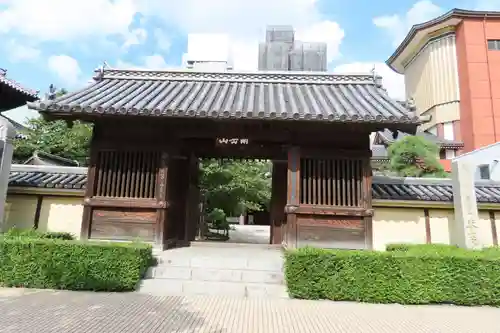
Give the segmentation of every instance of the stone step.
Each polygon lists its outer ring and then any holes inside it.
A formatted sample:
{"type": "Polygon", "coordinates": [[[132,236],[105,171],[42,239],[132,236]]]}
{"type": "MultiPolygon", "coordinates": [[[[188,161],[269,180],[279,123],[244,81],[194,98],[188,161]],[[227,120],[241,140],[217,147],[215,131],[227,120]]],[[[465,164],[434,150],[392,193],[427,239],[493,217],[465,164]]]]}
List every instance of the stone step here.
{"type": "Polygon", "coordinates": [[[251,249],[258,249],[267,250],[282,251],[283,247],[281,245],[269,244],[263,244],[241,243],[220,242],[206,241],[194,241],[190,243],[190,247],[221,248],[230,248],[232,249],[237,248],[242,249],[246,248],[251,249]]]}
{"type": "Polygon", "coordinates": [[[235,297],[266,298],[288,298],[285,285],[271,284],[233,282],[216,282],[198,281],[175,279],[146,279],[141,281],[138,291],[140,293],[149,294],[157,296],[181,296],[204,295],[230,296],[235,297]]]}
{"type": "Polygon", "coordinates": [[[242,270],[255,270],[277,272],[281,272],[283,267],[283,261],[280,257],[276,258],[233,256],[228,256],[224,257],[220,256],[171,256],[159,255],[161,256],[156,256],[158,265],[156,266],[171,267],[204,268],[219,269],[242,270]]]}
{"type": "Polygon", "coordinates": [[[283,273],[280,271],[253,270],[235,269],[227,269],[209,268],[157,266],[149,268],[145,278],[152,279],[169,279],[201,281],[226,282],[239,282],[252,283],[275,284],[283,284],[283,273]]]}

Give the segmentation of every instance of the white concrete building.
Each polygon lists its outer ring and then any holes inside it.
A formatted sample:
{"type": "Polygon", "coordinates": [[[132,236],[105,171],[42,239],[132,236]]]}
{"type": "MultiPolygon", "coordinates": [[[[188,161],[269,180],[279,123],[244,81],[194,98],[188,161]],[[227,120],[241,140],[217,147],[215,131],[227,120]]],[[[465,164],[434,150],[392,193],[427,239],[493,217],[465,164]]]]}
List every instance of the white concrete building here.
{"type": "Polygon", "coordinates": [[[228,36],[224,34],[211,34],[205,33],[203,34],[189,34],[188,37],[187,53],[183,57],[183,66],[192,69],[202,71],[223,71],[233,69],[230,47],[230,41],[228,36]]]}

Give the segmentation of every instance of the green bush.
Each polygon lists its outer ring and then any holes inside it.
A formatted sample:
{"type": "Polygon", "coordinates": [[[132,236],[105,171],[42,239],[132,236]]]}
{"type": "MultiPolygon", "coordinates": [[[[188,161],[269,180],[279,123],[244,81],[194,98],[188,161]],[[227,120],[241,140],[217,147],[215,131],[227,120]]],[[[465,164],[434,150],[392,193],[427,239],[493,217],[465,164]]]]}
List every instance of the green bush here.
{"type": "Polygon", "coordinates": [[[151,245],[132,243],[84,242],[56,239],[21,237],[13,238],[5,237],[0,240],[0,285],[11,287],[20,287],[58,289],[103,291],[124,291],[133,290],[153,260],[151,245]]]}
{"type": "Polygon", "coordinates": [[[334,250],[305,248],[285,252],[285,276],[290,296],[295,298],[310,299],[325,299],[343,301],[356,301],[376,303],[423,304],[438,303],[448,303],[464,305],[500,305],[500,251],[494,249],[487,251],[469,251],[457,249],[459,251],[425,251],[421,253],[412,253],[412,251],[393,251],[389,252],[334,250]]]}
{"type": "Polygon", "coordinates": [[[387,251],[399,251],[406,252],[410,251],[415,253],[416,252],[436,252],[451,251],[455,251],[460,249],[455,245],[443,244],[389,244],[385,247],[387,251]]]}
{"type": "Polygon", "coordinates": [[[24,229],[12,228],[2,235],[5,238],[16,238],[21,237],[28,238],[57,239],[70,240],[74,240],[75,238],[71,233],[63,232],[44,232],[34,229],[24,229]]]}
{"type": "Polygon", "coordinates": [[[65,232],[44,232],[43,234],[42,232],[41,238],[52,239],[71,240],[75,240],[75,238],[71,233],[65,232]]]}

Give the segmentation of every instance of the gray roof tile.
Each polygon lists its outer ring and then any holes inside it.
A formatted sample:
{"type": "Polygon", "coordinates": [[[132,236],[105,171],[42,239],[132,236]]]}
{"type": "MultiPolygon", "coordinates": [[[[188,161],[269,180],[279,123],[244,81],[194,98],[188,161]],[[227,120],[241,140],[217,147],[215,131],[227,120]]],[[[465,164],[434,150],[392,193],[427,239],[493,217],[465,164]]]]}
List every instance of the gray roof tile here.
{"type": "MultiPolygon", "coordinates": [[[[436,144],[442,148],[461,148],[464,146],[463,142],[453,140],[449,140],[441,138],[437,136],[427,132],[417,132],[416,135],[421,136],[427,140],[436,144]]],[[[395,139],[393,135],[394,132],[388,129],[383,130],[376,133],[384,144],[388,145],[411,134],[406,133],[401,131],[397,131],[397,135],[395,139]]]]}
{"type": "Polygon", "coordinates": [[[87,168],[75,167],[45,166],[35,165],[12,165],[9,180],[9,186],[40,188],[49,188],[72,189],[79,190],[84,189],[87,181],[87,168]]]}
{"type": "Polygon", "coordinates": [[[387,159],[388,157],[387,147],[383,145],[373,144],[371,148],[372,154],[372,159],[387,159]]]}
{"type": "Polygon", "coordinates": [[[195,72],[186,70],[170,71],[158,71],[103,69],[95,78],[95,83],[83,89],[52,100],[39,101],[27,104],[30,108],[45,112],[70,113],[84,113],[180,117],[269,119],[290,120],[296,119],[341,122],[346,121],[397,124],[419,124],[419,117],[388,96],[387,92],[380,86],[378,78],[372,75],[339,75],[323,73],[269,72],[242,73],[238,72],[195,72]]]}
{"type": "MultiPolygon", "coordinates": [[[[377,200],[406,200],[444,202],[449,202],[453,200],[453,194],[451,180],[447,179],[409,178],[404,178],[384,176],[373,176],[372,197],[377,200]]],[[[87,169],[80,167],[65,167],[22,165],[13,165],[11,171],[9,182],[9,186],[22,187],[67,189],[80,190],[84,189],[87,181],[87,169]]],[[[476,184],[476,191],[477,201],[481,203],[500,203],[500,183],[489,181],[481,181],[476,184]]]]}
{"type": "MultiPolygon", "coordinates": [[[[383,176],[373,176],[372,195],[373,199],[388,200],[410,200],[444,202],[453,200],[453,193],[452,184],[450,179],[409,178],[392,177],[383,176]]],[[[480,181],[476,183],[476,198],[479,203],[500,203],[500,183],[491,181],[480,181]]]]}
{"type": "Polygon", "coordinates": [[[13,80],[6,77],[6,70],[0,70],[0,84],[6,85],[22,94],[27,96],[30,101],[38,98],[38,91],[31,90],[23,87],[20,84],[13,80]]]}
{"type": "Polygon", "coordinates": [[[28,130],[28,128],[21,124],[13,120],[2,114],[0,114],[0,117],[5,119],[11,123],[14,127],[16,130],[16,134],[15,138],[18,139],[27,139],[28,136],[25,134],[21,132],[23,132],[28,130]]]}

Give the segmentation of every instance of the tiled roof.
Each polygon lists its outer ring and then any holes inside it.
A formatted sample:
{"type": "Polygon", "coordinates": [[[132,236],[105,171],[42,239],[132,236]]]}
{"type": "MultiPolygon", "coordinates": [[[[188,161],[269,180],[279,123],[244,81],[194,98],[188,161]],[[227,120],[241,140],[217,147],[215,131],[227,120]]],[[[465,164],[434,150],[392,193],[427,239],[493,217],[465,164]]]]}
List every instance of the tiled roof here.
{"type": "MultiPolygon", "coordinates": [[[[451,180],[447,179],[409,178],[404,178],[384,176],[373,176],[372,197],[376,200],[408,200],[442,202],[452,202],[453,196],[451,180]]],[[[11,171],[9,182],[9,186],[21,187],[50,188],[82,190],[85,186],[87,178],[86,174],[87,169],[80,167],[64,167],[21,165],[13,165],[11,171]]],[[[483,203],[500,203],[500,183],[489,181],[481,181],[476,184],[476,194],[478,202],[483,203]]]]}
{"type": "MultiPolygon", "coordinates": [[[[436,144],[442,148],[455,148],[455,149],[463,147],[463,143],[459,141],[450,140],[442,139],[437,136],[430,133],[424,132],[417,132],[416,135],[421,136],[427,140],[436,144]]],[[[397,135],[395,139],[392,131],[388,129],[383,130],[376,133],[384,144],[388,145],[411,134],[405,133],[406,132],[397,131],[397,135]]]]}
{"type": "MultiPolygon", "coordinates": [[[[451,179],[410,178],[405,178],[381,176],[373,176],[372,199],[389,200],[408,200],[445,202],[453,200],[453,192],[451,179]]],[[[479,203],[500,203],[500,183],[491,181],[481,181],[476,183],[476,198],[479,203]]]]}
{"type": "Polygon", "coordinates": [[[372,154],[372,159],[387,159],[388,157],[387,147],[383,145],[375,144],[373,144],[371,148],[372,154]]]}
{"type": "Polygon", "coordinates": [[[60,166],[69,166],[78,167],[80,162],[48,153],[41,151],[35,151],[30,158],[29,158],[22,164],[27,165],[37,165],[60,166]]]}
{"type": "Polygon", "coordinates": [[[0,114],[0,118],[1,117],[5,119],[13,125],[16,130],[16,139],[27,139],[28,137],[26,134],[22,133],[28,130],[26,127],[26,126],[19,124],[18,122],[7,117],[2,114],[0,114]]]}
{"type": "Polygon", "coordinates": [[[75,167],[69,167],[29,165],[12,165],[9,180],[9,186],[23,187],[46,188],[71,189],[75,189],[79,190],[84,189],[87,181],[87,168],[75,167]]]}
{"type": "Polygon", "coordinates": [[[102,69],[95,78],[95,83],[81,90],[60,97],[56,99],[28,103],[29,107],[43,112],[85,114],[129,115],[206,118],[230,118],[325,121],[338,122],[346,121],[395,124],[420,124],[419,117],[388,96],[387,92],[380,86],[380,77],[372,75],[340,75],[324,73],[288,72],[195,72],[187,70],[156,71],[134,70],[102,69]]]}
{"type": "Polygon", "coordinates": [[[0,114],[0,117],[5,119],[10,122],[13,126],[15,128],[16,132],[15,138],[18,139],[27,139],[27,135],[21,132],[28,130],[27,129],[27,128],[19,123],[9,118],[2,114],[0,114]]]}
{"type": "Polygon", "coordinates": [[[0,70],[0,84],[6,85],[23,94],[29,97],[29,100],[34,100],[38,98],[38,92],[36,91],[25,88],[15,81],[7,78],[6,75],[6,70],[0,70]]]}

